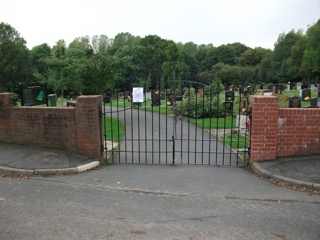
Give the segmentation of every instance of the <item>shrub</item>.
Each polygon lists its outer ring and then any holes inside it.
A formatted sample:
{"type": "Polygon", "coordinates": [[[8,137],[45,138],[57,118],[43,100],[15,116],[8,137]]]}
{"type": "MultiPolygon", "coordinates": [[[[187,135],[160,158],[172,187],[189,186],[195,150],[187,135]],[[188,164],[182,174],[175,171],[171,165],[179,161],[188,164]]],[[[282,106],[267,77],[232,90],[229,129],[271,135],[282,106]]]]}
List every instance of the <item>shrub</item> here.
{"type": "Polygon", "coordinates": [[[185,116],[193,118],[210,118],[214,117],[218,118],[221,117],[225,117],[226,114],[222,102],[218,102],[218,96],[208,97],[199,96],[195,95],[194,97],[190,96],[189,99],[185,99],[182,101],[182,105],[181,110],[183,116],[185,116]]]}

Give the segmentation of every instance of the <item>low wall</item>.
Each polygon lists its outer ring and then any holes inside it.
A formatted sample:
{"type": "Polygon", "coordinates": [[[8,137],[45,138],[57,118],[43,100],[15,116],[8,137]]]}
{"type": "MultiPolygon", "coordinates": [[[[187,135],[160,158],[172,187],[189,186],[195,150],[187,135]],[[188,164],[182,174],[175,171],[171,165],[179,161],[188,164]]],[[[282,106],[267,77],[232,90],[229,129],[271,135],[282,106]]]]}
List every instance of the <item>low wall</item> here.
{"type": "Polygon", "coordinates": [[[250,105],[252,109],[252,113],[250,135],[250,161],[252,162],[266,160],[272,160],[278,157],[290,156],[309,155],[320,154],[320,108],[287,108],[279,109],[275,96],[250,96],[250,105]]]}
{"type": "Polygon", "coordinates": [[[0,93],[0,141],[4,142],[60,149],[71,151],[76,151],[84,155],[94,159],[100,159],[102,155],[101,146],[101,125],[100,114],[102,103],[101,104],[102,96],[81,96],[77,98],[76,107],[14,107],[11,100],[13,95],[9,93],[0,93]]]}
{"type": "Polygon", "coordinates": [[[306,108],[294,109],[279,109],[278,123],[277,142],[277,156],[307,155],[320,154],[320,109],[314,108],[306,108]]]}

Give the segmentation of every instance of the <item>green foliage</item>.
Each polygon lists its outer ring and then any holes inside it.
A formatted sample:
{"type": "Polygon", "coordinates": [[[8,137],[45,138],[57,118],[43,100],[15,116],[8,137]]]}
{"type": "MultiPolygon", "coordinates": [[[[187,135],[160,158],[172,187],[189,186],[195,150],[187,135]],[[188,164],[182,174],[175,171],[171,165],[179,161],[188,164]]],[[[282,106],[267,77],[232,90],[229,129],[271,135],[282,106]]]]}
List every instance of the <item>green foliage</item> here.
{"type": "Polygon", "coordinates": [[[303,55],[302,67],[301,71],[303,72],[307,79],[314,78],[316,78],[320,83],[320,20],[318,20],[318,22],[314,25],[309,28],[307,32],[307,39],[306,48],[303,55]]]}
{"type": "Polygon", "coordinates": [[[206,118],[217,117],[215,118],[224,117],[226,114],[223,105],[223,103],[219,101],[219,95],[213,96],[205,96],[201,94],[196,94],[193,90],[189,91],[189,95],[188,99],[184,99],[182,102],[181,111],[182,115],[185,116],[198,119],[199,118],[206,118]]]}
{"type": "Polygon", "coordinates": [[[29,79],[31,74],[29,66],[30,66],[30,59],[29,52],[25,45],[26,42],[15,29],[8,24],[1,22],[0,25],[0,92],[7,91],[17,91],[20,82],[26,84],[29,79]]]}
{"type": "MultiPolygon", "coordinates": [[[[305,82],[315,82],[320,80],[320,20],[310,27],[305,35],[302,31],[292,31],[280,34],[273,50],[258,47],[253,49],[238,42],[222,45],[215,47],[211,44],[204,44],[198,45],[192,42],[182,43],[176,43],[170,40],[163,39],[156,35],[149,35],[142,38],[127,33],[118,33],[114,39],[110,39],[105,35],[95,35],[91,40],[89,36],[75,38],[68,46],[63,39],[57,41],[56,45],[51,48],[45,43],[35,47],[30,51],[25,47],[25,41],[14,28],[7,24],[0,23],[0,91],[16,90],[20,82],[24,84],[34,78],[40,82],[47,82],[52,91],[70,91],[87,94],[103,94],[118,91],[130,91],[133,85],[143,81],[145,88],[154,90],[167,89],[173,92],[178,92],[185,86],[189,87],[190,84],[183,84],[186,79],[196,84],[208,84],[217,77],[223,86],[228,86],[232,84],[245,85],[260,84],[264,82],[277,83],[304,81],[305,82]]],[[[200,105],[206,106],[206,100],[199,96],[196,104],[190,103],[187,112],[194,112],[197,107],[190,107],[200,105]]],[[[198,110],[193,115],[198,116],[207,115],[206,111],[198,110]]],[[[217,90],[209,89],[214,92],[217,90]]]]}

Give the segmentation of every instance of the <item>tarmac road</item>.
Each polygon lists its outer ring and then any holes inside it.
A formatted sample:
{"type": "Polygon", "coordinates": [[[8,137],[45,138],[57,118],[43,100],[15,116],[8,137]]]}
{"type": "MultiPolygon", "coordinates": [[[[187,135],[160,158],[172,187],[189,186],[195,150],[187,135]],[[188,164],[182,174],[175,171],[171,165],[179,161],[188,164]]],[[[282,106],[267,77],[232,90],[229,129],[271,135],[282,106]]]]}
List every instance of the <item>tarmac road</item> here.
{"type": "Polygon", "coordinates": [[[230,167],[196,166],[144,165],[108,165],[95,170],[75,175],[22,178],[0,178],[0,239],[156,239],[320,239],[320,196],[296,191],[278,186],[258,178],[242,168],[230,167]]]}

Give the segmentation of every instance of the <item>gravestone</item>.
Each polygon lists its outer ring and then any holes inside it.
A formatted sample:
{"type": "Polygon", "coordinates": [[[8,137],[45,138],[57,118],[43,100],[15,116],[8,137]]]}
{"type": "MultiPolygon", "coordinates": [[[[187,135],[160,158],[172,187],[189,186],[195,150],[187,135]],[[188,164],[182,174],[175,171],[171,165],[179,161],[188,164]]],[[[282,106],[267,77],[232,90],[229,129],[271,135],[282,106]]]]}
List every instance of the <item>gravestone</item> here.
{"type": "Polygon", "coordinates": [[[273,93],[278,94],[282,94],[282,91],[284,91],[284,85],[275,85],[276,87],[275,92],[273,93]]]}
{"type": "Polygon", "coordinates": [[[289,97],[289,106],[287,107],[292,108],[301,108],[301,97],[296,96],[293,96],[289,97]]]}
{"type": "Polygon", "coordinates": [[[156,106],[160,106],[161,104],[160,99],[160,95],[156,93],[157,94],[152,94],[151,96],[152,102],[151,106],[153,107],[156,106]]]}
{"type": "Polygon", "coordinates": [[[310,89],[312,90],[310,91],[317,90],[317,85],[315,84],[311,84],[310,89]]]}
{"type": "Polygon", "coordinates": [[[286,85],[286,89],[284,90],[289,91],[291,90],[291,86],[292,85],[288,84],[286,85]]]}
{"type": "Polygon", "coordinates": [[[233,101],[225,101],[224,103],[224,107],[226,112],[231,113],[233,112],[233,101]]]}
{"type": "Polygon", "coordinates": [[[234,91],[227,91],[225,94],[225,101],[234,101],[234,91]]]}
{"type": "Polygon", "coordinates": [[[270,89],[268,90],[273,90],[273,85],[264,85],[263,88],[263,90],[270,89]]]}
{"type": "Polygon", "coordinates": [[[318,107],[318,98],[311,98],[310,101],[310,106],[314,107],[318,107]]]}
{"type": "Polygon", "coordinates": [[[311,97],[311,93],[310,89],[301,89],[300,92],[300,96],[303,102],[304,101],[309,101],[311,97]]]}
{"type": "Polygon", "coordinates": [[[151,99],[152,99],[151,92],[146,92],[145,97],[145,101],[147,101],[151,99]]]}
{"type": "Polygon", "coordinates": [[[246,124],[248,120],[248,116],[246,115],[237,115],[236,123],[236,127],[239,129],[239,133],[242,134],[246,134],[247,129],[247,125],[246,124]]]}
{"type": "Polygon", "coordinates": [[[272,90],[268,89],[264,89],[261,94],[261,95],[268,96],[272,96],[273,93],[272,90]]]}
{"type": "Polygon", "coordinates": [[[297,90],[301,90],[302,83],[300,82],[299,81],[296,85],[297,90]]]}
{"type": "Polygon", "coordinates": [[[301,88],[301,90],[306,89],[308,88],[308,84],[304,83],[302,83],[301,88]]]}

